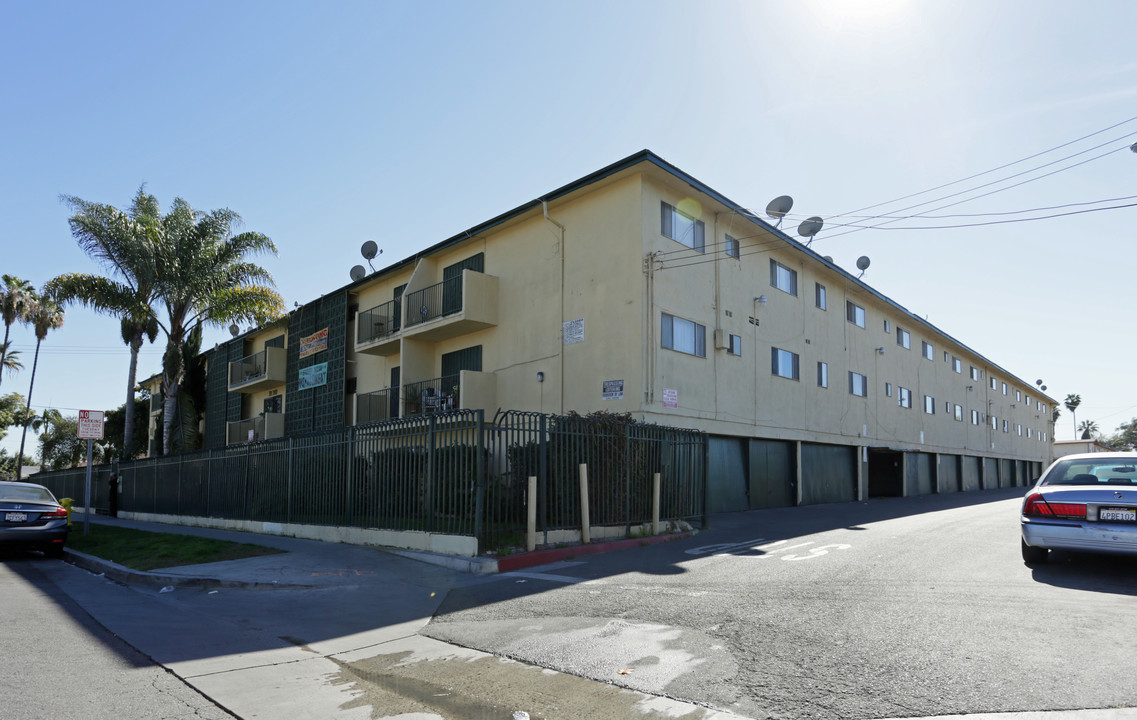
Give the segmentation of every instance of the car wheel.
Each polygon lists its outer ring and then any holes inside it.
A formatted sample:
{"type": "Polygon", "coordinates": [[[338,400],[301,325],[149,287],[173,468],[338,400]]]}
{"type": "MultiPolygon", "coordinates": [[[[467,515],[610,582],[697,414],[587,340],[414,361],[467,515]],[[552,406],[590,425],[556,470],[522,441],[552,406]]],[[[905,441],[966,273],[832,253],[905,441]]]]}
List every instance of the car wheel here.
{"type": "Polygon", "coordinates": [[[1029,564],[1041,564],[1047,561],[1049,550],[1046,548],[1029,546],[1023,541],[1021,541],[1021,550],[1024,563],[1029,564]]]}

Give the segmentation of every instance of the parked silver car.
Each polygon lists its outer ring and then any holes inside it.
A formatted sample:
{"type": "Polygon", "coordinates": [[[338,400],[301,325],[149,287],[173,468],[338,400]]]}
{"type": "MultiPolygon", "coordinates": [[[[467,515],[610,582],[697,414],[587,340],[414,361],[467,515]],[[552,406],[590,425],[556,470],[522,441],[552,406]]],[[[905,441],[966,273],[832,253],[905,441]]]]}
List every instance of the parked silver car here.
{"type": "Polygon", "coordinates": [[[69,529],[67,512],[47,488],[37,484],[17,482],[0,482],[0,546],[17,547],[40,550],[50,557],[62,557],[69,529]]]}
{"type": "Polygon", "coordinates": [[[1092,453],[1064,456],[1051,464],[1024,498],[1021,514],[1022,558],[1028,564],[1046,562],[1050,549],[1104,553],[1137,555],[1137,453],[1092,453]]]}

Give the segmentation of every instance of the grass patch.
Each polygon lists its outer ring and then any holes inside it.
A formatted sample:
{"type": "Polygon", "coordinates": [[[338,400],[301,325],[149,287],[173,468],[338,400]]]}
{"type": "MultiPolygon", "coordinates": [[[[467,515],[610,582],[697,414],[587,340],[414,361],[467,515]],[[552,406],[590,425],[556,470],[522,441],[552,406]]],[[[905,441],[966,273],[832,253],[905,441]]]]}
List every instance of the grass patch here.
{"type": "Polygon", "coordinates": [[[89,534],[84,537],[81,526],[75,525],[67,540],[67,546],[75,550],[102,558],[136,570],[147,571],[156,569],[239,559],[286,552],[275,548],[174,533],[158,533],[114,526],[93,524],[89,525],[89,534]]]}

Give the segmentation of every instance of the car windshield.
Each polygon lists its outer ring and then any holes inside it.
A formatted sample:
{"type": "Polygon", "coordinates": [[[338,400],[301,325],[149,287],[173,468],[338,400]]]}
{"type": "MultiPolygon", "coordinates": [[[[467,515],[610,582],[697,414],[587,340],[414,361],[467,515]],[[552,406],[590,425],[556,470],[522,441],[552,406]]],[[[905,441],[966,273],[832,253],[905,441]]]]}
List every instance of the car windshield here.
{"type": "Polygon", "coordinates": [[[34,486],[0,486],[0,500],[11,501],[46,502],[52,503],[56,500],[46,488],[34,486]]]}
{"type": "Polygon", "coordinates": [[[1048,485],[1094,485],[1098,484],[1121,485],[1137,485],[1137,458],[1116,458],[1091,459],[1073,459],[1059,462],[1048,474],[1043,484],[1048,485]]]}

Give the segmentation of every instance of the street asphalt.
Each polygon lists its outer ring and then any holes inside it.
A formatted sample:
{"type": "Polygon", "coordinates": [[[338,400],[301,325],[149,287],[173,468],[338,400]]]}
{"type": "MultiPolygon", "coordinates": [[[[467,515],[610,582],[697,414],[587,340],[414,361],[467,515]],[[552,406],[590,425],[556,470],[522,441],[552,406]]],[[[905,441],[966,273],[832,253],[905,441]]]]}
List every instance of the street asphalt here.
{"type": "MultiPolygon", "coordinates": [[[[271,546],[286,552],[240,560],[139,572],[68,548],[67,561],[89,573],[55,573],[96,621],[226,710],[244,720],[267,718],[442,720],[525,717],[574,720],[625,717],[725,720],[742,716],[528,665],[419,635],[452,589],[500,579],[512,572],[594,552],[617,552],[630,546],[629,541],[522,554],[501,561],[351,545],[95,516],[91,522],[162,532],[188,534],[271,546]],[[165,603],[166,615],[154,616],[154,603],[180,595],[184,604],[165,603]]],[[[1137,720],[1137,709],[1094,710],[937,716],[933,719],[1002,720],[1137,720]]],[[[82,515],[75,515],[74,533],[82,533],[82,515]]]]}

